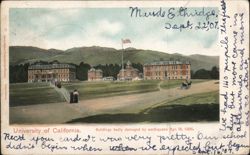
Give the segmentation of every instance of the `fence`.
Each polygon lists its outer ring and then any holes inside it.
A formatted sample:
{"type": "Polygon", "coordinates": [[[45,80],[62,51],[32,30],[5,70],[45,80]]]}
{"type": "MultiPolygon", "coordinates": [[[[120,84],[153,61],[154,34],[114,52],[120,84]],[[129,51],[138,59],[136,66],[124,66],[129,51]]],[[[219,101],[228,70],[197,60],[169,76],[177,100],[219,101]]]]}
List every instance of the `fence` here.
{"type": "Polygon", "coordinates": [[[52,83],[50,83],[50,87],[51,86],[60,94],[61,94],[68,103],[70,102],[70,93],[67,91],[68,90],[63,87],[59,88],[57,87],[52,83]]]}

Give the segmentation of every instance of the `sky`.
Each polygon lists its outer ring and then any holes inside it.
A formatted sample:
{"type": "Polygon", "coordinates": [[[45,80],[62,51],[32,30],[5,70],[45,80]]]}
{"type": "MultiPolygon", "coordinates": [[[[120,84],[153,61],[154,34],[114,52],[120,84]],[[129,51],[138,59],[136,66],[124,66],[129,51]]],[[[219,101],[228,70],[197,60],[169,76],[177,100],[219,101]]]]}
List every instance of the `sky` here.
{"type": "MultiPolygon", "coordinates": [[[[214,29],[209,31],[195,30],[183,30],[181,33],[179,30],[167,29],[164,28],[166,23],[177,24],[186,23],[188,19],[192,22],[205,21],[204,17],[197,16],[191,18],[177,17],[171,20],[167,18],[156,18],[152,17],[146,18],[140,18],[130,17],[130,8],[66,8],[62,9],[54,8],[10,8],[10,15],[9,23],[10,27],[10,46],[33,46],[45,49],[55,48],[56,49],[66,50],[74,47],[93,46],[97,46],[110,47],[118,49],[122,49],[121,42],[122,37],[131,40],[131,44],[125,44],[123,48],[131,47],[141,49],[147,49],[170,53],[178,53],[186,55],[196,54],[213,55],[219,55],[217,46],[218,34],[218,30],[214,29]]],[[[159,8],[148,8],[143,11],[157,10],[159,8]]],[[[218,20],[215,18],[211,17],[210,20],[218,20]]],[[[201,8],[193,8],[193,11],[201,8]]],[[[205,8],[210,10],[215,8],[205,8]]],[[[163,8],[164,11],[169,8],[163,8]]]]}

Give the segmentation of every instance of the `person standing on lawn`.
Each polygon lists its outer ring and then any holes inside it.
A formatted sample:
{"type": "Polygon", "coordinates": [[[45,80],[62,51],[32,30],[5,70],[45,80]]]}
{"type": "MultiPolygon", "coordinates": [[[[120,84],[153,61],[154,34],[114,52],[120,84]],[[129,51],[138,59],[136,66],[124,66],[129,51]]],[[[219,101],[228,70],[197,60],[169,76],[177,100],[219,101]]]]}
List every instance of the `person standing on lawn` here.
{"type": "Polygon", "coordinates": [[[74,103],[74,98],[73,91],[71,91],[70,94],[70,103],[74,103]]]}
{"type": "Polygon", "coordinates": [[[73,97],[74,103],[78,103],[79,95],[78,91],[77,90],[76,88],[73,93],[73,97]]]}

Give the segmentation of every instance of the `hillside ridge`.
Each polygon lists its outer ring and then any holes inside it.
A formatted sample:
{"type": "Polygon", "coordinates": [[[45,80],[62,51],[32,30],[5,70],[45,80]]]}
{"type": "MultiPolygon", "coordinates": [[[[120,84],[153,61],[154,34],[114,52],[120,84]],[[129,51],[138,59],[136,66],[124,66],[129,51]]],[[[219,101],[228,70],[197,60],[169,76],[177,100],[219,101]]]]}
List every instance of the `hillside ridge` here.
{"type": "MultiPolygon", "coordinates": [[[[9,50],[10,54],[10,65],[22,64],[27,63],[33,63],[37,61],[48,61],[50,62],[56,60],[63,63],[71,63],[78,64],[82,62],[87,63],[91,65],[106,64],[121,64],[122,49],[117,49],[109,47],[92,46],[88,47],[74,47],[66,50],[50,49],[44,49],[36,47],[30,46],[10,46],[9,50]]],[[[124,58],[124,62],[127,62],[128,60],[133,63],[139,63],[143,64],[152,62],[157,61],[170,60],[187,61],[191,61],[192,70],[195,71],[199,69],[206,69],[210,70],[214,66],[219,67],[219,56],[210,56],[198,54],[190,55],[184,55],[179,53],[169,54],[171,53],[166,53],[159,51],[130,48],[128,48],[123,50],[124,58]]]]}

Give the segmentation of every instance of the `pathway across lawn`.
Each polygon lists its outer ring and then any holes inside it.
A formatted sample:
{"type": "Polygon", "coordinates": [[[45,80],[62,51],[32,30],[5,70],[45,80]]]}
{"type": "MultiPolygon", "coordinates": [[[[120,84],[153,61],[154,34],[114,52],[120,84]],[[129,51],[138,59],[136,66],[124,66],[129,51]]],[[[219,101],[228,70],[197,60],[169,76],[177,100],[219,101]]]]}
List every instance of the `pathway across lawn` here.
{"type": "Polygon", "coordinates": [[[60,124],[62,123],[69,122],[72,120],[89,116],[101,114],[136,113],[140,112],[148,108],[158,106],[169,101],[176,100],[176,99],[194,94],[209,92],[218,91],[219,87],[218,80],[212,80],[210,81],[193,84],[190,89],[180,89],[179,87],[175,88],[165,89],[160,89],[160,91],[151,92],[138,94],[134,94],[118,96],[114,96],[102,98],[82,100],[77,104],[59,103],[55,103],[36,105],[23,106],[13,107],[10,108],[10,124],[39,124],[56,123],[60,124]]]}

